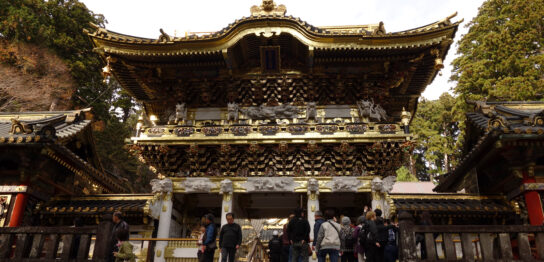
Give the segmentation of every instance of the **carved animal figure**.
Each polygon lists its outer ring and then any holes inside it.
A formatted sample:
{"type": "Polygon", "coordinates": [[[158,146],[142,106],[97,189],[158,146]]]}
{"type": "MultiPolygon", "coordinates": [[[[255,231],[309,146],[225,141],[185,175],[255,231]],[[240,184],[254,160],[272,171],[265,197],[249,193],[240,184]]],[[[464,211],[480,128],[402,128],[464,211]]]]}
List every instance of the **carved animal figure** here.
{"type": "Polygon", "coordinates": [[[162,42],[171,42],[171,38],[167,33],[166,34],[162,28],[160,30],[161,35],[159,37],[159,41],[162,42]]]}
{"type": "Polygon", "coordinates": [[[185,121],[187,118],[187,111],[186,104],[184,103],[180,103],[176,104],[176,109],[174,114],[170,115],[169,120],[170,123],[178,124],[180,121],[185,121]]]}
{"type": "Polygon", "coordinates": [[[231,180],[229,179],[225,179],[220,182],[220,193],[229,193],[233,192],[233,184],[231,180]]]}
{"type": "Polygon", "coordinates": [[[310,119],[314,119],[312,120],[317,121],[317,115],[316,102],[308,102],[306,108],[306,119],[304,120],[308,121],[310,119]]]}
{"type": "Polygon", "coordinates": [[[383,179],[383,180],[377,177],[372,180],[371,183],[372,190],[377,192],[384,193],[388,193],[392,191],[393,186],[396,181],[396,177],[394,176],[389,176],[383,179]]]}
{"type": "Polygon", "coordinates": [[[227,118],[228,121],[232,120],[233,121],[238,121],[238,118],[239,108],[238,104],[234,103],[228,103],[227,106],[228,109],[227,118]]]}
{"type": "Polygon", "coordinates": [[[319,191],[319,181],[314,178],[310,178],[308,181],[308,192],[315,192],[319,191]]]}
{"type": "Polygon", "coordinates": [[[240,112],[249,118],[255,120],[273,119],[290,118],[296,118],[299,112],[298,107],[291,105],[284,104],[277,106],[268,106],[262,105],[258,107],[249,107],[246,109],[240,109],[240,112]]]}
{"type": "Polygon", "coordinates": [[[370,101],[366,100],[359,100],[361,101],[357,101],[357,105],[359,113],[360,118],[368,118],[376,120],[377,122],[386,121],[388,118],[385,110],[379,105],[375,104],[373,100],[370,101]]]}

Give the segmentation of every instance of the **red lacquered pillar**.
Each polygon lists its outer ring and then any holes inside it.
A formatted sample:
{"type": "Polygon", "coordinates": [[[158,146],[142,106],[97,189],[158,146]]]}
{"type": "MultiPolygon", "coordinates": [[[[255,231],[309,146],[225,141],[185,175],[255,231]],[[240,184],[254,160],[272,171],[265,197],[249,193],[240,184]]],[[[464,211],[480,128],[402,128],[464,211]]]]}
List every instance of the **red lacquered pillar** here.
{"type": "Polygon", "coordinates": [[[24,216],[24,212],[26,207],[27,200],[27,196],[26,192],[24,193],[18,193],[16,196],[15,202],[11,213],[11,217],[10,218],[8,227],[16,227],[20,225],[24,216]]]}

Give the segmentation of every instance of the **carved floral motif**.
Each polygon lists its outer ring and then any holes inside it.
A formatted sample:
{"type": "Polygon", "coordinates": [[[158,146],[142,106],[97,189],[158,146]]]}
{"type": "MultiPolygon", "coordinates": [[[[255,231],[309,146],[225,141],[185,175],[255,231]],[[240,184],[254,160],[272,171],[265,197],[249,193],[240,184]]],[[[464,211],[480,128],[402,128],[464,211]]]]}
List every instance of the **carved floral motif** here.
{"type": "Polygon", "coordinates": [[[382,125],[379,125],[378,127],[381,133],[394,133],[396,130],[396,125],[390,124],[386,124],[382,125]]]}
{"type": "Polygon", "coordinates": [[[359,123],[354,123],[352,124],[348,124],[346,125],[346,129],[349,133],[356,134],[363,134],[368,128],[369,127],[365,124],[359,123]]]}
{"type": "Polygon", "coordinates": [[[174,128],[173,132],[178,136],[189,136],[195,132],[195,131],[194,127],[181,127],[177,128],[174,128]]]}
{"type": "Polygon", "coordinates": [[[264,135],[274,135],[278,132],[280,128],[278,126],[274,125],[265,125],[263,126],[259,126],[258,129],[259,132],[264,135]]]}
{"type": "Polygon", "coordinates": [[[230,129],[231,133],[235,135],[236,136],[246,136],[251,131],[251,127],[249,126],[231,126],[230,129]]]}
{"type": "Polygon", "coordinates": [[[308,127],[307,125],[289,125],[287,128],[288,132],[289,132],[294,135],[302,135],[307,132],[309,128],[308,127]]]}
{"type": "Polygon", "coordinates": [[[338,126],[335,124],[329,124],[327,125],[317,125],[316,127],[316,131],[322,134],[332,134],[338,130],[338,126]]]}
{"type": "Polygon", "coordinates": [[[204,126],[206,127],[202,127],[202,133],[203,133],[207,136],[216,136],[222,133],[223,130],[222,127],[218,126],[204,126]]]}

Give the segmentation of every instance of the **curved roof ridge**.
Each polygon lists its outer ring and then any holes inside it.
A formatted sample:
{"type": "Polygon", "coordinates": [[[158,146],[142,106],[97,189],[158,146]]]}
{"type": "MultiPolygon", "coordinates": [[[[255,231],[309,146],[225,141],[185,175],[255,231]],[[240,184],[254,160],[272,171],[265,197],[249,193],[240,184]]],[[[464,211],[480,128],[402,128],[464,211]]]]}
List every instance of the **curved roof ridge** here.
{"type": "Polygon", "coordinates": [[[384,24],[382,22],[374,24],[358,25],[326,26],[315,26],[299,18],[291,15],[287,16],[283,16],[271,14],[245,17],[236,20],[220,30],[203,35],[190,35],[181,37],[177,36],[170,36],[164,33],[157,38],[150,38],[128,35],[108,30],[96,25],[92,25],[96,30],[92,32],[88,30],[84,30],[89,36],[116,41],[129,41],[146,42],[143,44],[169,44],[177,42],[183,42],[189,40],[202,40],[217,39],[229,34],[237,27],[243,24],[268,20],[288,21],[296,24],[309,33],[319,36],[346,36],[375,37],[404,36],[408,34],[413,35],[424,32],[428,32],[458,26],[463,20],[451,23],[449,19],[455,15],[451,15],[444,19],[419,27],[395,32],[385,33],[385,29],[379,33],[373,32],[378,28],[384,24]],[[344,30],[349,31],[357,28],[361,29],[357,32],[339,32],[339,30],[344,30]],[[372,31],[367,30],[372,29],[372,31]]]}

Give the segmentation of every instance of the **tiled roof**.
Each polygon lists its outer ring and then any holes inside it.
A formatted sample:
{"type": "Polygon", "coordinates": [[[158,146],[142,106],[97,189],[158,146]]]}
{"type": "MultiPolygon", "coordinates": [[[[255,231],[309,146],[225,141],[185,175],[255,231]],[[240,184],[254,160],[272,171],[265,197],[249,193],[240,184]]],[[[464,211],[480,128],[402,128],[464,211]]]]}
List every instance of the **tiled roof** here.
{"type": "Polygon", "coordinates": [[[129,195],[117,194],[115,195],[92,195],[80,197],[64,198],[55,198],[48,202],[42,207],[40,209],[40,213],[47,215],[78,215],[76,216],[95,215],[105,213],[111,213],[115,211],[120,211],[124,213],[136,213],[144,216],[148,215],[149,209],[149,202],[154,196],[150,194],[137,194],[129,195]]]}
{"type": "Polygon", "coordinates": [[[34,143],[38,142],[49,141],[53,139],[58,140],[66,140],[79,133],[91,124],[91,120],[84,119],[83,113],[88,110],[76,110],[72,111],[42,112],[28,112],[6,113],[0,113],[0,143],[34,143]]]}
{"type": "Polygon", "coordinates": [[[535,101],[527,102],[519,102],[515,101],[503,102],[494,102],[468,101],[475,106],[475,111],[466,114],[467,122],[467,137],[466,141],[474,141],[468,144],[467,150],[457,166],[453,171],[442,176],[439,184],[434,190],[438,192],[451,192],[457,190],[451,186],[455,186],[474,164],[481,159],[484,154],[489,154],[489,150],[495,141],[506,135],[512,138],[519,136],[518,138],[544,140],[544,102],[535,101]],[[469,132],[471,127],[479,130],[478,134],[469,132]]]}
{"type": "Polygon", "coordinates": [[[474,195],[452,194],[391,194],[391,198],[395,209],[398,214],[401,211],[418,211],[439,212],[443,213],[448,212],[468,212],[491,213],[514,213],[515,211],[513,207],[508,203],[504,197],[498,196],[482,196],[474,195]]]}

